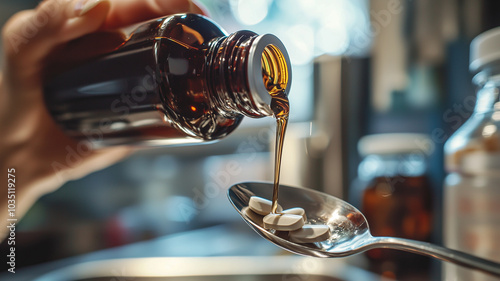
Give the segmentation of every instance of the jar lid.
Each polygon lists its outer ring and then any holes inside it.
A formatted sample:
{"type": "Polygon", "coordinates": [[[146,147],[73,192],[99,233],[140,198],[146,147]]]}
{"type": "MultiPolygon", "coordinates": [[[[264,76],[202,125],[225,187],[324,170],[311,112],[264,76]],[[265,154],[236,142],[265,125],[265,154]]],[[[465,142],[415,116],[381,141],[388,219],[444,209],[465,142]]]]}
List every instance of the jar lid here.
{"type": "Polygon", "coordinates": [[[474,73],[478,72],[488,65],[492,63],[500,60],[500,27],[497,27],[482,33],[475,38],[471,43],[470,54],[470,61],[469,70],[474,73]]]}
{"type": "Polygon", "coordinates": [[[423,153],[428,155],[434,151],[434,144],[431,140],[428,135],[424,134],[410,133],[389,133],[387,134],[377,134],[365,136],[360,139],[358,143],[358,150],[361,156],[366,156],[372,154],[396,154],[419,153],[423,153]]]}

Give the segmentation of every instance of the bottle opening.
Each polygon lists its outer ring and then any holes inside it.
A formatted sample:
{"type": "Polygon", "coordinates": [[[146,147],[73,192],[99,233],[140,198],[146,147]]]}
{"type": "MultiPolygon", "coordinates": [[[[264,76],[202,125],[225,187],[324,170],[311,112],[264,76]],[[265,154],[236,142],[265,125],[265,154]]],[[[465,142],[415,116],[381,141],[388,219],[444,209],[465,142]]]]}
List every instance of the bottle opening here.
{"type": "Polygon", "coordinates": [[[252,42],[248,55],[247,68],[247,79],[249,91],[251,94],[251,101],[258,110],[261,115],[266,116],[276,115],[272,108],[272,101],[281,95],[287,97],[289,92],[292,81],[292,76],[290,60],[286,49],[282,42],[275,36],[271,34],[265,34],[256,37],[252,42]]]}
{"type": "Polygon", "coordinates": [[[279,48],[269,43],[264,49],[262,53],[261,61],[262,67],[262,76],[264,85],[267,90],[271,96],[275,95],[279,92],[283,92],[286,88],[288,83],[289,76],[287,62],[285,57],[279,48]]]}

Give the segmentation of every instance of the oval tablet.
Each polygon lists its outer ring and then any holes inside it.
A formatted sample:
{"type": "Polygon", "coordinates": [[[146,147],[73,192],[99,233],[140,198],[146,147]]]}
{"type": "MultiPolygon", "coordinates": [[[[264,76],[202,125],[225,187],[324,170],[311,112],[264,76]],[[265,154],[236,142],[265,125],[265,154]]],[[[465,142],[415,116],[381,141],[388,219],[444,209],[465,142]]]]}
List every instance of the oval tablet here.
{"type": "MultiPolygon", "coordinates": [[[[255,196],[251,196],[248,204],[250,209],[256,213],[263,216],[267,215],[271,213],[272,203],[271,201],[260,197],[255,196]]],[[[281,212],[282,211],[282,207],[278,204],[277,208],[277,212],[281,212]]]]}
{"type": "Polygon", "coordinates": [[[308,243],[319,242],[327,240],[331,235],[329,227],[326,225],[305,225],[300,229],[293,231],[289,232],[289,237],[290,241],[298,243],[308,243]]]}
{"type": "Polygon", "coordinates": [[[307,217],[304,209],[299,207],[294,207],[296,208],[292,208],[284,210],[280,213],[284,214],[288,214],[299,215],[303,217],[304,222],[307,222],[307,217]]]}
{"type": "Polygon", "coordinates": [[[263,222],[265,228],[278,230],[279,231],[291,231],[299,229],[304,225],[304,221],[302,216],[290,214],[269,214],[264,217],[263,222]]]}
{"type": "Polygon", "coordinates": [[[242,210],[242,214],[244,214],[246,218],[247,219],[259,225],[263,225],[263,216],[258,214],[253,211],[248,207],[244,207],[242,210]]]}

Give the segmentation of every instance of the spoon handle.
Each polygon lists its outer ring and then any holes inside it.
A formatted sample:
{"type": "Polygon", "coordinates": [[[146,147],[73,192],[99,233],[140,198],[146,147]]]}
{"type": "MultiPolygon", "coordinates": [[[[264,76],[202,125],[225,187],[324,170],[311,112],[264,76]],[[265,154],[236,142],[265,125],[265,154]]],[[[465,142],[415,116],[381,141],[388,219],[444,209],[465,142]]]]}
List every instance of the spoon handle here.
{"type": "Polygon", "coordinates": [[[371,242],[373,243],[370,248],[387,248],[396,249],[419,254],[430,256],[441,260],[451,262],[466,267],[479,270],[485,273],[497,276],[500,276],[500,263],[498,263],[465,253],[460,251],[454,250],[429,243],[401,238],[385,237],[373,237],[371,242]]]}

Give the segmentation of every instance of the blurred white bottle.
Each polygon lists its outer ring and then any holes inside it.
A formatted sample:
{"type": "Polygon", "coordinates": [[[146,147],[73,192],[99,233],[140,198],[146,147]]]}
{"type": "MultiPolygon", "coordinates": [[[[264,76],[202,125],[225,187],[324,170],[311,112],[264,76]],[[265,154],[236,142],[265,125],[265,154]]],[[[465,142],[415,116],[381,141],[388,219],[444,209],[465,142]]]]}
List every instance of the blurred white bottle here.
{"type": "MultiPolygon", "coordinates": [[[[447,247],[467,252],[481,257],[500,262],[500,108],[500,28],[496,28],[483,33],[474,39],[471,45],[470,70],[475,74],[473,81],[478,87],[476,105],[472,116],[445,144],[446,159],[445,163],[448,175],[445,181],[444,198],[444,242],[447,247]]],[[[443,272],[444,280],[491,281],[500,279],[461,267],[446,263],[443,272]]]]}

